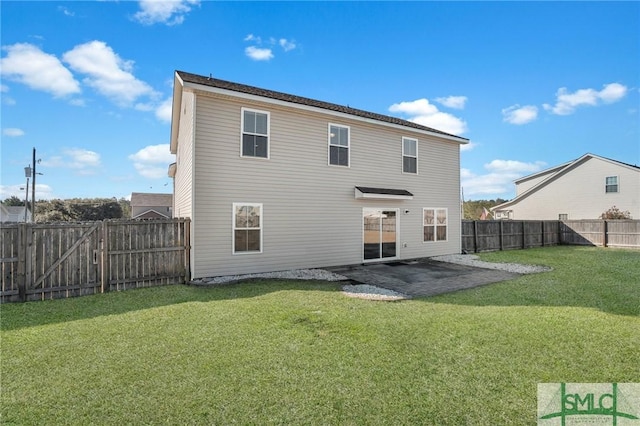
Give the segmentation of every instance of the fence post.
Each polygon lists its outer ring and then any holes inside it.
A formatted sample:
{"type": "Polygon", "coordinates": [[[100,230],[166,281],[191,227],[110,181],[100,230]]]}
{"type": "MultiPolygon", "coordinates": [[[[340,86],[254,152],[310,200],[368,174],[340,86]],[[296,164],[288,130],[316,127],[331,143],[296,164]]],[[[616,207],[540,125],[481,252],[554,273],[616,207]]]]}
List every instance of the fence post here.
{"type": "Polygon", "coordinates": [[[27,229],[28,223],[18,223],[18,240],[17,255],[18,259],[17,268],[17,279],[18,295],[19,301],[23,302],[26,301],[26,259],[28,256],[26,240],[27,229]]]}
{"type": "Polygon", "coordinates": [[[608,245],[608,222],[607,220],[603,220],[603,247],[607,247],[608,245]]]}
{"type": "Polygon", "coordinates": [[[109,253],[109,235],[108,222],[104,219],[102,223],[101,234],[101,257],[102,255],[101,264],[101,293],[109,292],[110,288],[110,276],[109,253]]]}
{"type": "Polygon", "coordinates": [[[473,229],[474,233],[474,253],[477,253],[478,251],[478,236],[477,221],[475,220],[473,221],[474,227],[473,229]]]}
{"type": "Polygon", "coordinates": [[[500,220],[499,225],[499,233],[500,231],[499,239],[500,251],[503,251],[504,249],[504,224],[503,226],[504,221],[502,220],[500,220]]]}
{"type": "Polygon", "coordinates": [[[545,223],[543,219],[541,222],[541,246],[544,247],[545,245],[545,227],[544,225],[545,223]]]}
{"type": "Polygon", "coordinates": [[[185,267],[185,280],[187,284],[191,281],[190,258],[190,248],[191,250],[190,241],[190,234],[191,220],[190,218],[186,218],[183,223],[185,231],[184,236],[185,234],[185,251],[184,255],[185,267]]]}

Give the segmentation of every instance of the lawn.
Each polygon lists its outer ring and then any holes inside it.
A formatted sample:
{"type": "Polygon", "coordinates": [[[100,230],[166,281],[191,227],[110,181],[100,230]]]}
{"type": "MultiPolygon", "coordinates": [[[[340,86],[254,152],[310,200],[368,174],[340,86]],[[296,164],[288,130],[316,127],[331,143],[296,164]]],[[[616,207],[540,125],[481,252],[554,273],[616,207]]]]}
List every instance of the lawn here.
{"type": "Polygon", "coordinates": [[[422,424],[447,425],[476,424],[536,424],[536,384],[543,382],[640,382],[640,251],[574,247],[556,247],[484,254],[483,260],[550,265],[555,270],[448,295],[397,302],[370,301],[345,297],[334,282],[257,281],[214,288],[168,286],[63,300],[1,305],[1,424],[10,424],[422,424]]]}

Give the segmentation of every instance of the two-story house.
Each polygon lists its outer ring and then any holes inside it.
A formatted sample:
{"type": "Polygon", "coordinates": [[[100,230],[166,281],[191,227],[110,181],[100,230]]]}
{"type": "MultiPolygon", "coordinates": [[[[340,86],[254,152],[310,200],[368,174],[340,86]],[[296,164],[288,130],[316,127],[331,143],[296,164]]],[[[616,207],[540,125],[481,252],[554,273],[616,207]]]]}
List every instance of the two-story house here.
{"type": "Polygon", "coordinates": [[[170,148],[177,160],[168,170],[174,181],[174,216],[192,218],[191,270],[193,278],[419,258],[460,252],[460,144],[469,143],[467,139],[397,118],[311,99],[179,71],[175,73],[170,148]]]}
{"type": "Polygon", "coordinates": [[[640,218],[640,167],[588,153],[577,159],[516,180],[516,198],[491,209],[496,219],[537,220],[564,220],[597,219],[605,212],[614,206],[623,211],[628,211],[634,219],[640,218]]]}

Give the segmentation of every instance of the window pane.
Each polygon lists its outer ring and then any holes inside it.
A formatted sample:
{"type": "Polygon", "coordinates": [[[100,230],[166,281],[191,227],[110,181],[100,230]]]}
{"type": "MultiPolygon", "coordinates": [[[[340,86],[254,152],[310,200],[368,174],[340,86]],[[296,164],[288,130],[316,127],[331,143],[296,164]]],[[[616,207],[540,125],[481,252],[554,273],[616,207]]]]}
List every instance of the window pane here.
{"type": "Polygon", "coordinates": [[[255,136],[254,154],[256,157],[260,157],[267,158],[268,156],[268,138],[265,136],[255,136]]]}
{"type": "Polygon", "coordinates": [[[247,251],[247,231],[245,230],[236,230],[234,233],[234,238],[235,252],[240,252],[247,251]]]}
{"type": "Polygon", "coordinates": [[[424,241],[434,241],[434,227],[432,226],[425,226],[424,229],[424,241]]]}
{"type": "Polygon", "coordinates": [[[434,221],[435,213],[433,209],[425,209],[424,212],[424,225],[430,225],[434,224],[434,221]]]}
{"type": "Polygon", "coordinates": [[[408,139],[404,139],[404,155],[416,157],[417,156],[416,141],[414,140],[408,139]]]}
{"type": "Polygon", "coordinates": [[[437,226],[437,241],[443,241],[447,239],[447,227],[445,226],[437,226]]]}
{"type": "Polygon", "coordinates": [[[245,228],[247,225],[247,206],[236,206],[235,217],[235,227],[238,228],[245,228]]]}
{"type": "Polygon", "coordinates": [[[442,209],[438,209],[437,212],[437,222],[440,226],[442,224],[446,224],[447,220],[446,215],[446,210],[442,209]]]}
{"type": "Polygon", "coordinates": [[[247,251],[260,251],[260,230],[250,230],[246,231],[247,235],[247,251]]]}
{"type": "Polygon", "coordinates": [[[254,112],[248,111],[244,111],[244,132],[256,133],[256,113],[254,112]]]}
{"type": "Polygon", "coordinates": [[[260,207],[258,206],[247,206],[246,208],[248,211],[247,215],[248,215],[246,227],[251,228],[260,228],[260,207]]]}
{"type": "Polygon", "coordinates": [[[337,145],[341,146],[348,147],[348,129],[343,127],[331,126],[330,129],[330,145],[337,145]]]}
{"type": "Polygon", "coordinates": [[[255,144],[256,136],[253,135],[243,134],[242,153],[243,156],[254,156],[256,155],[255,148],[255,144]]]}
{"type": "Polygon", "coordinates": [[[412,157],[403,157],[403,171],[406,173],[417,173],[417,159],[412,157]]]}
{"type": "Polygon", "coordinates": [[[335,165],[348,166],[348,148],[339,147],[335,146],[330,146],[330,164],[335,165]]]}
{"type": "Polygon", "coordinates": [[[340,136],[339,141],[339,145],[344,146],[348,146],[348,129],[346,128],[339,128],[339,134],[340,136]]]}
{"type": "Polygon", "coordinates": [[[255,133],[261,134],[263,135],[267,135],[267,114],[256,113],[255,133]]]}

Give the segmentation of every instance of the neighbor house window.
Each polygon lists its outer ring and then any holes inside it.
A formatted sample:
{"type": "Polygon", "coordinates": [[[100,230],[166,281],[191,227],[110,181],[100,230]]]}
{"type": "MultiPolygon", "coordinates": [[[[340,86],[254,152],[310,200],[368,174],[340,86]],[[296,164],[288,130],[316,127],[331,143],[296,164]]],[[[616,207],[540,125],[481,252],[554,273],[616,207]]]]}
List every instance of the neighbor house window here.
{"type": "Polygon", "coordinates": [[[443,241],[447,240],[447,208],[423,208],[423,226],[424,242],[443,241]]]}
{"type": "Polygon", "coordinates": [[[416,139],[406,138],[402,137],[402,149],[403,171],[405,173],[410,173],[417,174],[418,148],[418,144],[416,139]]]}
{"type": "Polygon", "coordinates": [[[262,252],[262,204],[233,203],[233,253],[258,253],[262,252]]]}
{"type": "Polygon", "coordinates": [[[329,165],[349,166],[350,148],[350,131],[349,127],[330,124],[329,127],[329,165]]]}
{"type": "Polygon", "coordinates": [[[241,155],[244,157],[250,157],[269,158],[269,113],[267,112],[246,109],[242,108],[242,138],[241,155]]]}
{"type": "Polygon", "coordinates": [[[616,176],[608,176],[610,177],[606,177],[605,188],[605,192],[608,193],[617,193],[618,191],[618,177],[616,176]]]}
{"type": "Polygon", "coordinates": [[[564,220],[568,220],[568,214],[559,214],[559,220],[564,221],[564,220]]]}

